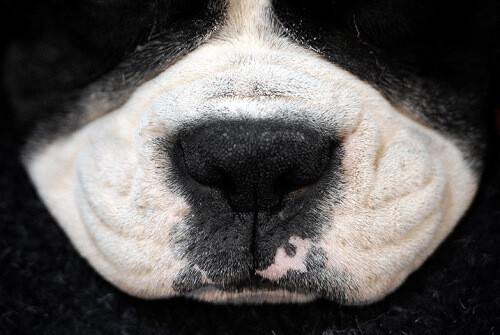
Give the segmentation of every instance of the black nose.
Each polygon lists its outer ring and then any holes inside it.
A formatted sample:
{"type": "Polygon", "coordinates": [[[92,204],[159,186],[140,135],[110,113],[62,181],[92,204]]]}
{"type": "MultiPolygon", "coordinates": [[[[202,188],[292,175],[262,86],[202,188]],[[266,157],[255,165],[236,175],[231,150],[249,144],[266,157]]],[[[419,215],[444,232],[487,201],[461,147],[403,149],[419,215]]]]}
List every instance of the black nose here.
{"type": "Polygon", "coordinates": [[[179,133],[177,149],[189,175],[200,184],[222,190],[234,210],[242,212],[270,210],[279,206],[286,194],[314,183],[322,176],[328,164],[333,142],[312,128],[302,125],[256,121],[219,121],[190,128],[179,133]]]}

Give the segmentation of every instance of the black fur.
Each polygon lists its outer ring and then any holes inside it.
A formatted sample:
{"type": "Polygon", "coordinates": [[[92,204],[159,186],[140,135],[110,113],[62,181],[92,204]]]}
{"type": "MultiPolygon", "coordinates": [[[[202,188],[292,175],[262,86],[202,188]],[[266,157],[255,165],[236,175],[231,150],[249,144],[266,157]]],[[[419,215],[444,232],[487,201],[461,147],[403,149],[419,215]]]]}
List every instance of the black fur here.
{"type": "MultiPolygon", "coordinates": [[[[6,75],[5,82],[17,111],[15,115],[16,123],[23,133],[35,137],[37,143],[67,133],[123,104],[135,88],[160,72],[177,59],[195,48],[211,34],[224,15],[224,5],[221,1],[181,0],[162,1],[150,0],[116,0],[112,1],[88,0],[65,1],[53,0],[32,3],[26,0],[15,6],[14,14],[29,17],[29,23],[20,27],[20,34],[9,47],[4,65],[6,75]],[[90,116],[85,105],[92,105],[90,116]]],[[[19,25],[27,19],[23,17],[19,22],[14,21],[14,25],[19,25]]]]}
{"type": "MultiPolygon", "coordinates": [[[[317,0],[313,2],[298,0],[272,0],[277,23],[286,28],[286,34],[373,85],[395,104],[401,107],[418,119],[457,138],[473,166],[479,167],[484,144],[484,119],[496,97],[494,93],[499,58],[499,6],[495,1],[451,0],[400,1],[396,0],[359,1],[341,0],[317,0]]],[[[158,1],[116,0],[112,1],[86,0],[71,1],[51,0],[37,2],[8,0],[5,7],[14,15],[14,43],[9,49],[5,62],[6,84],[17,110],[15,118],[20,129],[27,135],[39,126],[38,141],[64,133],[121,105],[136,87],[203,42],[224,18],[224,3],[220,0],[158,1]],[[84,115],[84,105],[91,103],[96,115],[84,115]]]]}
{"type": "MultiPolygon", "coordinates": [[[[48,128],[52,135],[63,127],[67,130],[82,122],[76,102],[90,92],[98,90],[117,107],[136,86],[203,41],[223,16],[222,4],[216,2],[176,1],[155,2],[137,1],[57,1],[34,2],[6,0],[2,5],[2,19],[15,22],[2,34],[13,42],[3,68],[11,102],[16,106],[16,113],[2,100],[1,130],[5,137],[0,146],[0,268],[0,333],[154,333],[214,333],[273,332],[277,334],[295,332],[336,334],[405,332],[410,333],[494,333],[498,311],[498,243],[499,165],[496,151],[487,162],[490,166],[475,206],[438,252],[395,293],[380,303],[364,308],[346,308],[330,302],[321,301],[303,306],[212,306],[180,299],[152,302],[132,298],[106,283],[77,254],[36,196],[17,160],[19,143],[14,142],[12,124],[19,125],[24,136],[40,121],[70,112],[77,116],[66,124],[48,128]],[[170,16],[169,4],[181,4],[188,8],[170,16]],[[150,19],[156,15],[161,24],[153,27],[150,19]],[[89,28],[89,22],[97,23],[95,31],[89,28]]],[[[275,0],[273,4],[278,20],[298,42],[311,48],[375,86],[397,105],[405,107],[418,118],[463,140],[471,157],[477,157],[483,142],[483,115],[497,98],[491,81],[498,75],[498,4],[493,1],[423,1],[322,1],[275,0]]],[[[277,246],[287,241],[291,227],[287,227],[269,247],[263,249],[261,268],[269,264],[277,246]]],[[[203,235],[192,234],[179,242],[187,254],[203,241],[203,235]]],[[[217,275],[209,261],[202,258],[194,261],[217,275]]],[[[239,218],[244,230],[255,221],[253,217],[239,218]]],[[[314,237],[315,230],[293,232],[304,237],[314,237]]],[[[197,274],[185,274],[193,279],[189,289],[196,288],[197,274]]],[[[319,252],[308,262],[322,262],[319,252]]],[[[205,234],[221,223],[211,222],[205,234]]],[[[296,281],[289,283],[291,290],[297,289],[296,281]]],[[[211,199],[205,208],[213,210],[211,199]]]]}
{"type": "Polygon", "coordinates": [[[423,122],[454,137],[461,142],[464,152],[473,165],[479,166],[485,141],[485,118],[492,108],[492,100],[496,98],[493,83],[498,45],[499,26],[498,3],[491,1],[462,0],[458,1],[412,0],[339,1],[319,0],[310,2],[299,0],[272,0],[277,20],[297,42],[322,54],[330,61],[346,69],[374,86],[396,105],[401,107],[423,122]]]}

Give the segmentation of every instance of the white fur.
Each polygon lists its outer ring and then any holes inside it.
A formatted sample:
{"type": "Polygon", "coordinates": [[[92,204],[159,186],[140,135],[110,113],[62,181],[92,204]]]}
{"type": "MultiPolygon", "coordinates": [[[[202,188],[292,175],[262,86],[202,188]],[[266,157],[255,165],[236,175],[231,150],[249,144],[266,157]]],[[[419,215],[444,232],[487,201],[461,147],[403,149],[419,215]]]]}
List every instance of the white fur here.
{"type": "MultiPolygon", "coordinates": [[[[168,178],[168,165],[156,155],[154,143],[157,136],[170,134],[181,125],[209,118],[252,118],[270,120],[277,118],[300,122],[305,120],[314,126],[327,131],[336,130],[343,142],[345,153],[342,163],[344,181],[341,199],[336,189],[321,201],[321,213],[331,224],[318,245],[328,253],[328,267],[350,274],[359,290],[346,292],[350,303],[362,303],[379,299],[395,288],[423,262],[452,229],[469,205],[477,188],[477,179],[468,167],[453,141],[411,118],[390,104],[372,87],[312,52],[296,45],[276,33],[270,24],[268,0],[230,1],[227,21],[217,35],[155,78],[139,87],[123,106],[83,127],[69,136],[55,140],[27,160],[27,168],[41,197],[82,255],[108,280],[129,293],[144,297],[167,297],[175,294],[171,286],[176,274],[187,266],[186,260],[176,258],[172,246],[173,230],[183,227],[185,218],[190,212],[189,206],[168,178]]],[[[247,291],[238,294],[223,293],[208,285],[190,295],[200,299],[212,301],[304,301],[316,297],[285,292],[247,291]]],[[[298,252],[294,262],[279,247],[273,266],[260,274],[272,280],[279,280],[290,268],[305,272],[304,259],[306,244],[294,239],[298,252]]]]}

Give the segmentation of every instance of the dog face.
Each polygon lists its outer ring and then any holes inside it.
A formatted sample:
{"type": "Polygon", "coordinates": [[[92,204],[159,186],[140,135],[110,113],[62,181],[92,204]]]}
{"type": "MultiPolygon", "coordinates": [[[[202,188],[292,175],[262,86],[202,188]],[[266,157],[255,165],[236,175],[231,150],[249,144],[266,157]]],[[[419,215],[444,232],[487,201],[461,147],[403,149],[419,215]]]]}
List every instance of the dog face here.
{"type": "MultiPolygon", "coordinates": [[[[43,201],[79,251],[102,276],[126,292],[142,297],[155,298],[183,295],[209,301],[250,302],[308,301],[320,297],[358,305],[380,299],[399,286],[435,249],[457,223],[470,204],[477,189],[484,133],[480,114],[485,105],[487,90],[479,61],[445,58],[457,37],[442,38],[439,22],[438,6],[416,5],[411,2],[347,2],[318,1],[315,5],[297,1],[263,0],[186,2],[170,0],[139,5],[124,1],[83,3],[94,20],[109,19],[121,34],[98,30],[99,24],[89,28],[89,39],[98,34],[97,50],[115,50],[119,60],[110,65],[98,55],[83,65],[107,64],[98,80],[73,69],[71,75],[87,81],[70,80],[68,92],[44,93],[44,104],[29,107],[19,92],[15,97],[23,116],[39,124],[24,153],[24,163],[43,201]],[[123,9],[127,24],[113,17],[113,6],[123,9]]],[[[20,59],[25,49],[16,47],[11,58],[20,59]]],[[[76,56],[68,64],[85,63],[76,56]]]]}

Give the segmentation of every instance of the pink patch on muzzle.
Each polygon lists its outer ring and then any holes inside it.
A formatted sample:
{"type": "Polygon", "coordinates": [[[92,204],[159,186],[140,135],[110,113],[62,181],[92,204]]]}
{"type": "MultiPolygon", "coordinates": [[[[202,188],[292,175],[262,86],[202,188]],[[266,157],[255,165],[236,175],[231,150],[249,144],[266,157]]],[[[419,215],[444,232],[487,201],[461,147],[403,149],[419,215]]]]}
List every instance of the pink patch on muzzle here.
{"type": "Polygon", "coordinates": [[[303,273],[308,272],[305,263],[306,254],[312,243],[310,239],[303,239],[297,236],[291,236],[288,242],[296,248],[295,256],[289,256],[286,252],[283,246],[278,248],[275,256],[274,263],[265,269],[257,271],[255,272],[264,278],[274,281],[276,281],[284,276],[291,270],[295,270],[303,273]]]}

